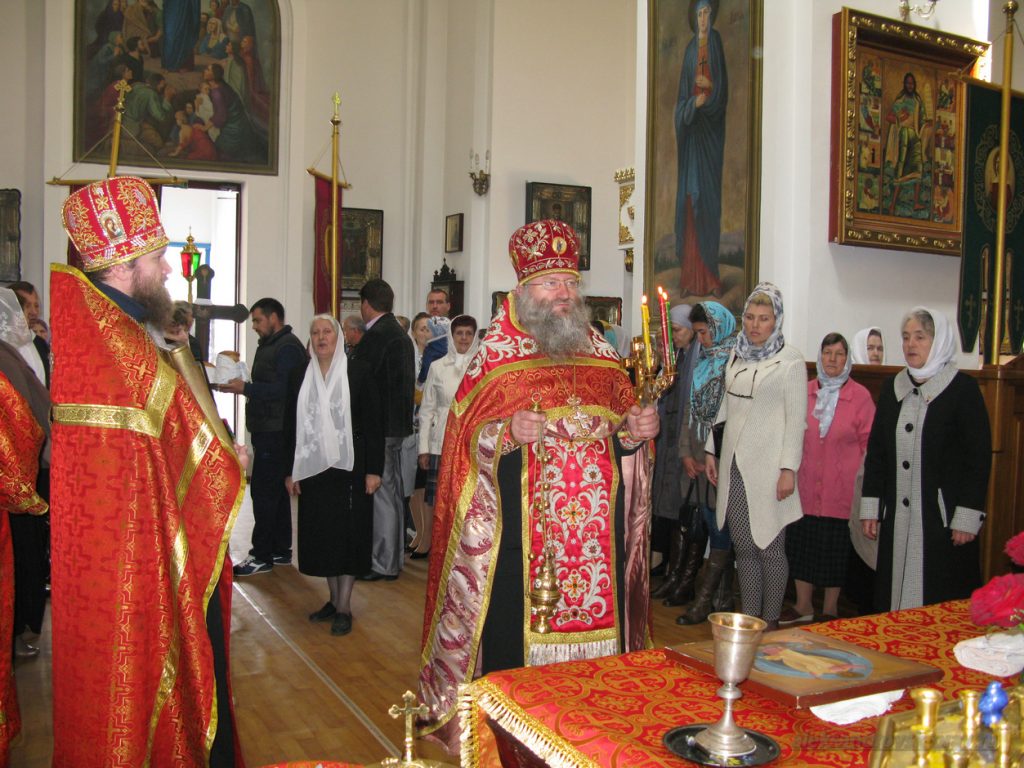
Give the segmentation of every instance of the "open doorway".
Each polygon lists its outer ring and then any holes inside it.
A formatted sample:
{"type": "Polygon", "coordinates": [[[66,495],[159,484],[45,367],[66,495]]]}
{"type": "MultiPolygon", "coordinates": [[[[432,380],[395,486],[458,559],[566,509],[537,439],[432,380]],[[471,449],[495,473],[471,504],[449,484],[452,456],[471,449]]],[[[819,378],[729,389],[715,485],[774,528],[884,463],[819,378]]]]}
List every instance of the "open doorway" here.
{"type": "MultiPolygon", "coordinates": [[[[161,194],[161,216],[169,241],[167,259],[173,271],[166,284],[173,300],[186,300],[188,296],[188,283],[182,275],[180,255],[190,231],[201,254],[201,263],[209,265],[214,271],[210,299],[212,305],[232,306],[240,302],[240,281],[241,185],[233,183],[190,181],[188,188],[164,187],[161,194]]],[[[210,324],[208,362],[214,362],[218,353],[225,351],[239,351],[240,326],[232,320],[214,320],[210,324]]],[[[230,394],[214,392],[214,399],[221,417],[226,420],[233,433],[237,434],[238,416],[238,398],[230,394]]],[[[193,282],[193,293],[195,301],[195,286],[193,282]]]]}

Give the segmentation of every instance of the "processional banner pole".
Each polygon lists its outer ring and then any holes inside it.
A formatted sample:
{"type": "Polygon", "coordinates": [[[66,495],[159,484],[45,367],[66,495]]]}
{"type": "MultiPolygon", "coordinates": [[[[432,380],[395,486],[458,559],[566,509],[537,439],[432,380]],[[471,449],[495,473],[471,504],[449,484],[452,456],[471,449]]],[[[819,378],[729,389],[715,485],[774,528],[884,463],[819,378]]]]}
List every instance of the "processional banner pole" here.
{"type": "Polygon", "coordinates": [[[1009,162],[1009,130],[1011,103],[1014,17],[1018,7],[1018,0],[1007,0],[1003,8],[1007,20],[1004,38],[1004,55],[1001,97],[1000,132],[998,179],[995,264],[989,303],[991,318],[989,325],[989,340],[985,347],[986,363],[998,366],[1004,333],[1005,273],[1005,244],[1007,203],[1007,178],[1009,162]]]}
{"type": "Polygon", "coordinates": [[[332,157],[331,180],[331,237],[330,241],[331,255],[331,269],[330,273],[331,291],[331,311],[334,318],[340,320],[339,313],[338,280],[339,270],[338,243],[339,239],[338,202],[339,184],[338,180],[339,156],[340,96],[336,91],[333,97],[334,109],[331,121],[332,127],[332,157]]]}

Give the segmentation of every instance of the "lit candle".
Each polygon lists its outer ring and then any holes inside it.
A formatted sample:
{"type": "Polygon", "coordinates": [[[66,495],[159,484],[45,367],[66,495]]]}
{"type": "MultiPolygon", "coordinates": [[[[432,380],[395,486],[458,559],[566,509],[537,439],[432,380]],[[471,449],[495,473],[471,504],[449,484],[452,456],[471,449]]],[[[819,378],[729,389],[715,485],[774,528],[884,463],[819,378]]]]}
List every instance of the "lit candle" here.
{"type": "Polygon", "coordinates": [[[657,288],[659,304],[660,318],[662,337],[662,347],[664,359],[662,364],[663,368],[668,368],[672,362],[669,324],[668,319],[668,299],[667,294],[660,285],[657,288]]]}
{"type": "Polygon", "coordinates": [[[650,317],[648,303],[648,298],[645,293],[641,298],[641,310],[642,332],[645,348],[644,359],[647,370],[651,370],[653,366],[651,352],[650,323],[650,317]]]}

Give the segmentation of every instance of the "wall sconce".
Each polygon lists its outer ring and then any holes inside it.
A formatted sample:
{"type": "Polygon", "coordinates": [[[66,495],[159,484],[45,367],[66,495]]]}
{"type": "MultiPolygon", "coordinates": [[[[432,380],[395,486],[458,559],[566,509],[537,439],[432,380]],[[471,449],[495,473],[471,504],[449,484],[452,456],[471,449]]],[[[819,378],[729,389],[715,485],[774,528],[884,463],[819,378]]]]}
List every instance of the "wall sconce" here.
{"type": "Polygon", "coordinates": [[[911,5],[910,0],[899,0],[899,11],[900,17],[903,22],[908,22],[911,12],[918,14],[921,18],[926,20],[933,15],[938,0],[926,0],[926,4],[918,5],[911,5]]]}
{"type": "Polygon", "coordinates": [[[485,195],[489,191],[490,172],[490,151],[485,152],[485,167],[480,169],[479,159],[479,155],[474,153],[472,149],[470,151],[470,169],[469,174],[472,180],[472,186],[475,193],[481,196],[485,195]]]}

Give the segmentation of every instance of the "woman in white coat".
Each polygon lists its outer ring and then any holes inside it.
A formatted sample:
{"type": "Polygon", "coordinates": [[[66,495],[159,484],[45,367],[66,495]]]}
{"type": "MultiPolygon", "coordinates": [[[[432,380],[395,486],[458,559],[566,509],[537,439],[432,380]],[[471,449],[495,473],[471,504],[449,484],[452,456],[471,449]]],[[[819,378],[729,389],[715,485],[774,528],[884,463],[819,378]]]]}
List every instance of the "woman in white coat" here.
{"type": "Polygon", "coordinates": [[[758,283],[743,309],[743,327],[725,371],[725,395],[715,422],[725,426],[720,446],[714,446],[714,433],[708,442],[707,452],[720,454],[718,461],[709,454],[706,472],[710,480],[717,485],[719,498],[717,523],[720,530],[727,521],[736,552],[743,613],[763,618],[772,630],[777,628],[788,576],[788,565],[785,548],[785,527],[802,516],[800,498],[796,490],[796,475],[800,465],[806,421],[807,375],[803,354],[785,342],[782,332],[784,313],[781,293],[772,283],[758,283]]]}
{"type": "Polygon", "coordinates": [[[434,501],[437,483],[437,478],[449,409],[477,345],[477,322],[472,316],[460,315],[453,319],[448,329],[447,354],[430,366],[423,388],[423,395],[419,410],[419,466],[427,472],[423,512],[424,529],[420,541],[420,546],[411,555],[412,560],[428,557],[431,540],[434,501]]]}

